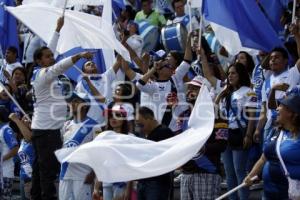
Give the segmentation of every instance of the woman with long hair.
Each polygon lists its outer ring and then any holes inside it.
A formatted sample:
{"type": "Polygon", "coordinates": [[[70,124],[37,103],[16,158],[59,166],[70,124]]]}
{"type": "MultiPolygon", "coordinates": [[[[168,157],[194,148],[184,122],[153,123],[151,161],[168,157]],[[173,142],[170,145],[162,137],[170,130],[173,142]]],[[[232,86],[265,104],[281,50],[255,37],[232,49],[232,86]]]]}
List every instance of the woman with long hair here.
{"type": "Polygon", "coordinates": [[[253,70],[254,70],[255,64],[251,55],[248,53],[244,51],[240,51],[236,56],[235,60],[236,64],[237,62],[243,64],[246,68],[249,75],[251,78],[252,74],[253,70]]]}
{"type": "MultiPolygon", "coordinates": [[[[134,119],[134,110],[131,104],[125,103],[115,103],[112,107],[112,108],[107,110],[106,113],[108,120],[106,130],[111,130],[119,134],[133,135],[129,130],[130,125],[129,122],[134,119]]],[[[103,183],[103,200],[110,200],[122,198],[128,199],[131,193],[131,184],[129,181],[128,183],[124,182],[119,182],[117,183],[103,183]]],[[[100,183],[96,181],[94,189],[94,196],[99,196],[99,187],[100,183]]]]}
{"type": "MultiPolygon", "coordinates": [[[[229,190],[242,183],[243,180],[246,176],[246,166],[248,155],[248,150],[252,143],[252,136],[254,129],[254,117],[255,113],[248,108],[256,108],[256,98],[255,94],[250,87],[250,79],[245,66],[239,63],[235,63],[228,68],[227,84],[224,89],[217,98],[216,102],[220,107],[221,112],[224,117],[228,119],[228,145],[223,155],[223,159],[228,189],[229,190]]],[[[245,188],[238,191],[239,194],[232,194],[229,199],[239,199],[243,200],[248,198],[249,193],[248,189],[245,188]]]]}

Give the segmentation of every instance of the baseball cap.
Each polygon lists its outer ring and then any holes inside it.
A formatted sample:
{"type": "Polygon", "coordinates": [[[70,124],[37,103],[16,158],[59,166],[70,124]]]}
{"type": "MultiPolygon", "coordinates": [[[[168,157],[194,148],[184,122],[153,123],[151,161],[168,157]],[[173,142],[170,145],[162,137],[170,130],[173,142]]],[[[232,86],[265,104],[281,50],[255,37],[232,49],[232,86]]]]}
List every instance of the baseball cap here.
{"type": "Polygon", "coordinates": [[[300,114],[300,96],[296,95],[289,95],[284,98],[280,100],[278,100],[279,103],[285,106],[291,110],[293,112],[297,114],[300,114]]]}
{"type": "Polygon", "coordinates": [[[153,55],[153,61],[158,61],[164,59],[167,55],[167,53],[163,50],[157,50],[159,51],[154,52],[156,51],[150,51],[149,53],[152,57],[153,55]]]}
{"type": "Polygon", "coordinates": [[[202,86],[203,82],[203,78],[200,76],[195,76],[192,80],[186,83],[188,86],[188,84],[193,85],[200,87],[202,86]]]}
{"type": "Polygon", "coordinates": [[[84,93],[78,92],[73,91],[72,94],[65,99],[67,102],[70,102],[75,99],[79,99],[83,101],[84,102],[89,103],[90,101],[90,97],[89,99],[88,94],[84,93]]]}
{"type": "Polygon", "coordinates": [[[134,120],[134,109],[132,105],[128,103],[123,103],[119,104],[115,104],[111,109],[112,112],[119,112],[123,114],[124,114],[124,117],[125,115],[127,121],[134,120]]]}

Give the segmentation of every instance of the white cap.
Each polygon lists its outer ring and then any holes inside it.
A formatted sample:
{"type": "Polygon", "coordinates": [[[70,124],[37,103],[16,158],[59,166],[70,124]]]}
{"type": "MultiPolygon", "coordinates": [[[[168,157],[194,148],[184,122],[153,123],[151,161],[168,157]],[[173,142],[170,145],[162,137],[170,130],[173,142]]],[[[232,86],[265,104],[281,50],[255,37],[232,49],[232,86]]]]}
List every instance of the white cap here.
{"type": "Polygon", "coordinates": [[[186,83],[187,84],[194,85],[200,87],[202,86],[203,82],[203,77],[201,76],[195,76],[192,80],[186,83]]]}
{"type": "Polygon", "coordinates": [[[116,112],[120,112],[126,114],[126,119],[127,121],[134,120],[134,109],[132,105],[128,103],[118,103],[113,106],[111,110],[116,112]]]}

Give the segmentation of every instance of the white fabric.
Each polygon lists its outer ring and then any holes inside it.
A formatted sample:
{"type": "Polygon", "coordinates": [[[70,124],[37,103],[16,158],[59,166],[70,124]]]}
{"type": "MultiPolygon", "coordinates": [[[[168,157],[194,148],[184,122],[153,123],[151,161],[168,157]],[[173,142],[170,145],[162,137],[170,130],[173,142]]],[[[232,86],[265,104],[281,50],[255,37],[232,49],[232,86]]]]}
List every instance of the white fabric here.
{"type": "Polygon", "coordinates": [[[23,66],[20,62],[16,62],[14,63],[8,64],[4,58],[3,63],[4,61],[5,70],[9,72],[10,75],[12,75],[13,70],[19,67],[23,68],[23,66]]]}
{"type": "Polygon", "coordinates": [[[156,142],[128,135],[116,134],[112,131],[107,131],[102,133],[91,142],[81,146],[72,153],[64,149],[56,151],[56,155],[60,162],[76,162],[85,164],[92,167],[98,179],[104,182],[123,182],[161,175],[171,171],[181,166],[193,157],[205,143],[209,137],[213,129],[214,123],[214,107],[208,91],[206,87],[202,87],[189,121],[188,125],[189,129],[183,133],[166,140],[156,142]]]}
{"type": "MultiPolygon", "coordinates": [[[[76,47],[80,47],[88,49],[114,49],[126,60],[130,61],[130,57],[127,50],[116,38],[111,25],[99,17],[76,11],[66,10],[65,14],[64,25],[60,33],[60,36],[56,50],[60,53],[63,53],[76,47]]],[[[62,16],[62,10],[59,8],[49,6],[51,5],[41,4],[31,4],[15,7],[6,7],[7,10],[28,27],[36,34],[48,44],[55,28],[57,19],[62,16]]]]}
{"type": "Polygon", "coordinates": [[[31,125],[32,129],[40,129],[45,130],[49,129],[51,130],[58,129],[62,128],[64,122],[67,115],[67,105],[63,96],[61,88],[57,80],[57,77],[73,65],[71,57],[69,57],[56,64],[47,68],[40,69],[36,76],[36,79],[31,83],[33,87],[34,91],[34,100],[35,98],[34,107],[34,111],[31,125]]]}
{"type": "Polygon", "coordinates": [[[98,6],[103,4],[103,1],[102,0],[53,0],[52,3],[52,5],[56,7],[60,7],[63,8],[65,3],[65,1],[67,1],[67,5],[66,6],[67,8],[72,7],[76,5],[83,5],[98,6]]]}
{"type": "Polygon", "coordinates": [[[144,45],[143,38],[139,35],[135,34],[131,36],[126,40],[128,41],[126,41],[129,46],[134,50],[138,57],[141,57],[142,53],[142,49],[144,45]]]}
{"type": "MultiPolygon", "coordinates": [[[[266,81],[268,80],[265,80],[263,86],[261,94],[262,94],[262,102],[266,102],[266,105],[268,105],[267,89],[268,90],[270,90],[275,84],[284,83],[288,83],[288,71],[286,71],[276,76],[273,73],[270,77],[270,84],[271,88],[266,88],[266,81]]],[[[281,91],[276,91],[275,94],[275,99],[277,100],[282,98],[285,96],[285,92],[281,91]]],[[[267,117],[268,121],[270,121],[272,117],[272,112],[271,110],[267,108],[267,117]]]]}
{"type": "Polygon", "coordinates": [[[91,185],[85,184],[84,185],[84,181],[79,181],[65,180],[61,180],[59,183],[59,199],[62,200],[92,200],[92,192],[91,194],[92,189],[91,185]]]}
{"type": "Polygon", "coordinates": [[[297,65],[289,69],[288,79],[289,89],[291,89],[297,85],[299,85],[300,83],[300,73],[297,67],[297,65]]]}
{"type": "Polygon", "coordinates": [[[242,46],[238,33],[232,30],[212,22],[210,22],[210,24],[214,32],[217,39],[220,43],[223,47],[224,46],[227,51],[230,55],[235,55],[241,51],[245,51],[252,55],[257,55],[258,53],[258,51],[253,49],[247,48],[242,46]]]}

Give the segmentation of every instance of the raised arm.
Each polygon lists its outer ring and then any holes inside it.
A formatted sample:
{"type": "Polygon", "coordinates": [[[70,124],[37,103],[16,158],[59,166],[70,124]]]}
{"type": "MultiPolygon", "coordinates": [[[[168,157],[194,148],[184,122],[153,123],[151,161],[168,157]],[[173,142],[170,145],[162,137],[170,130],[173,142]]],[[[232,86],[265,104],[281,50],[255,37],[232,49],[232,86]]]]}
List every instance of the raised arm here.
{"type": "Polygon", "coordinates": [[[64,23],[64,19],[63,17],[59,17],[57,21],[57,25],[55,31],[52,36],[49,42],[48,43],[47,47],[54,53],[55,53],[57,46],[60,34],[61,28],[63,27],[64,23]]]}
{"type": "Polygon", "coordinates": [[[99,92],[91,82],[88,76],[83,76],[83,79],[87,82],[88,86],[90,89],[91,93],[97,102],[101,103],[105,103],[105,99],[106,100],[104,96],[99,92]]]}
{"type": "Polygon", "coordinates": [[[27,142],[31,141],[32,136],[32,132],[29,128],[24,122],[19,119],[16,113],[12,113],[9,115],[9,119],[13,121],[17,126],[21,132],[21,133],[23,136],[26,142],[27,140],[27,142]]]}

